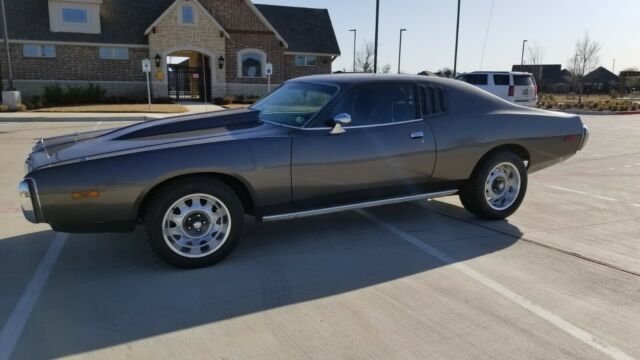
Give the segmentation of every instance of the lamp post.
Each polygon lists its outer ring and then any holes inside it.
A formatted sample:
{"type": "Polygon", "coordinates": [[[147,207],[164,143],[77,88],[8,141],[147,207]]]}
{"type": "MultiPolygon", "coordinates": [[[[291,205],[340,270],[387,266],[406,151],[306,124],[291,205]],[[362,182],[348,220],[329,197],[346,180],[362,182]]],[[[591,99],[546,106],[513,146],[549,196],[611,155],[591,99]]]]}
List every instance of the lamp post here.
{"type": "Polygon", "coordinates": [[[522,52],[521,61],[521,65],[524,65],[524,58],[525,44],[526,44],[528,40],[523,40],[522,45],[522,52]]]}
{"type": "Polygon", "coordinates": [[[400,33],[399,48],[398,67],[398,74],[402,73],[401,72],[401,64],[402,46],[402,40],[403,32],[407,31],[407,29],[402,28],[401,30],[400,28],[400,33]]]}
{"type": "Polygon", "coordinates": [[[10,52],[9,43],[8,39],[9,39],[8,29],[5,10],[4,0],[0,0],[0,9],[2,13],[3,28],[4,34],[3,39],[4,37],[4,43],[7,60],[8,79],[8,83],[9,91],[14,91],[12,68],[10,52]]]}
{"type": "Polygon", "coordinates": [[[355,74],[356,70],[356,45],[357,33],[357,29],[351,29],[348,31],[353,32],[354,36],[353,53],[353,70],[352,70],[355,74]]]}
{"type": "Polygon", "coordinates": [[[454,78],[456,77],[457,73],[457,66],[458,48],[459,30],[460,18],[460,14],[461,0],[458,0],[457,13],[456,34],[455,42],[454,63],[454,67],[453,74],[454,78]]]}
{"type": "Polygon", "coordinates": [[[379,24],[379,0],[376,0],[376,16],[375,31],[375,35],[374,56],[374,65],[373,74],[377,73],[378,53],[378,44],[379,24]]]}

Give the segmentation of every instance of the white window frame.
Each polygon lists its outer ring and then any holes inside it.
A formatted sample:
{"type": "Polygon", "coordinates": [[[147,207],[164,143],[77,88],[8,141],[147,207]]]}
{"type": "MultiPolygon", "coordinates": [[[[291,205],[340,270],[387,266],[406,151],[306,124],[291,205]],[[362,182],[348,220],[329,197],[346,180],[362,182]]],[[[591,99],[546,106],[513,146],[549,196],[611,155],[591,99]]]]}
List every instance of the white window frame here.
{"type": "Polygon", "coordinates": [[[314,55],[295,55],[294,58],[294,65],[298,67],[310,67],[317,66],[318,64],[318,56],[314,55]],[[297,63],[298,58],[304,58],[304,64],[301,65],[297,63]],[[309,63],[310,58],[313,58],[316,62],[312,64],[309,63]]]}
{"type": "Polygon", "coordinates": [[[89,9],[78,7],[73,7],[63,6],[61,9],[61,18],[63,23],[68,25],[75,26],[85,25],[89,24],[90,18],[89,9]],[[75,21],[66,21],[64,17],[65,11],[67,10],[76,11],[80,11],[84,12],[85,17],[84,21],[77,22],[75,21]]]}
{"type": "Polygon", "coordinates": [[[263,79],[267,77],[266,70],[267,56],[265,52],[258,49],[248,48],[240,50],[237,54],[237,72],[238,78],[255,79],[263,79]],[[260,56],[261,60],[261,76],[254,77],[248,76],[243,76],[242,57],[247,54],[256,54],[260,56]]]}
{"type": "Polygon", "coordinates": [[[94,34],[101,34],[100,14],[101,0],[48,0],[49,10],[50,31],[55,32],[81,33],[94,34]],[[86,12],[86,22],[68,22],[64,21],[64,10],[81,10],[86,12]]]}
{"type": "Polygon", "coordinates": [[[56,46],[52,44],[23,44],[23,57],[28,58],[42,58],[49,59],[56,58],[56,46]],[[27,48],[29,48],[30,47],[39,47],[40,53],[39,51],[39,55],[31,55],[27,54],[27,48]],[[45,55],[44,51],[43,50],[44,47],[49,47],[53,50],[51,55],[49,56],[45,55]]]}
{"type": "Polygon", "coordinates": [[[180,25],[189,26],[196,26],[198,25],[198,21],[199,15],[196,7],[192,4],[188,4],[184,3],[186,4],[181,4],[179,8],[178,19],[180,25]],[[184,8],[191,8],[193,17],[193,21],[192,23],[184,22],[184,8]]]}
{"type": "Polygon", "coordinates": [[[125,47],[99,47],[98,50],[99,55],[100,59],[105,60],[129,60],[130,56],[129,49],[125,47]],[[124,50],[126,55],[126,56],[122,57],[118,57],[118,50],[124,50]],[[103,56],[105,52],[109,51],[109,56],[103,56]]]}

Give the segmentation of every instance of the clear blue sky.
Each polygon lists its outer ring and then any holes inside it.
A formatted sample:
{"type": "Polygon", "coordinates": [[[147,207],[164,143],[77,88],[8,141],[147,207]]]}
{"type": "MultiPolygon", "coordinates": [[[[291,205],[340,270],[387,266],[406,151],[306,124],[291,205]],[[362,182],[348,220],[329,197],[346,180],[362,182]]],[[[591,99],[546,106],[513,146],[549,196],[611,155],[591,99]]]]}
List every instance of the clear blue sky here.
{"type": "MultiPolygon", "coordinates": [[[[494,0],[493,17],[489,28],[482,70],[509,70],[512,64],[520,62],[522,39],[537,42],[544,51],[543,63],[565,63],[572,53],[576,40],[588,30],[591,37],[601,43],[600,64],[611,70],[613,59],[616,59],[615,72],[634,65],[640,67],[640,0],[494,0]]],[[[399,28],[408,28],[403,38],[403,72],[416,73],[424,69],[437,70],[445,66],[453,67],[456,7],[457,0],[381,0],[379,63],[392,65],[392,71],[397,71],[399,28]]],[[[330,13],[343,55],[334,62],[334,70],[352,69],[353,38],[348,29],[358,28],[358,47],[366,39],[372,41],[374,37],[375,11],[375,0],[254,0],[259,3],[319,8],[327,8],[330,13]]],[[[462,0],[460,40],[458,71],[480,70],[483,45],[487,28],[492,0],[462,0]]]]}

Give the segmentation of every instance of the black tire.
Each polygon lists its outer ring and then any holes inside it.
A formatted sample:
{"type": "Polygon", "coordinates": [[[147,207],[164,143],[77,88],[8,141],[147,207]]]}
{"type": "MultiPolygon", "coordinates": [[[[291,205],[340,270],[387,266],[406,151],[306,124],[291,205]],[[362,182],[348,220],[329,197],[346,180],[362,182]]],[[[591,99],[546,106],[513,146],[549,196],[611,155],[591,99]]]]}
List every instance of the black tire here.
{"type": "Polygon", "coordinates": [[[517,155],[511,152],[498,152],[487,157],[480,163],[460,193],[460,198],[463,205],[467,211],[481,218],[493,220],[499,220],[507,218],[515,212],[521,204],[525,196],[528,181],[526,168],[523,159],[517,155]],[[511,164],[517,169],[520,176],[520,187],[519,192],[512,204],[503,209],[496,209],[491,206],[485,195],[485,184],[491,172],[494,168],[503,163],[507,163],[511,164]]]}
{"type": "Polygon", "coordinates": [[[178,180],[160,188],[149,202],[144,215],[144,221],[148,240],[154,252],[165,262],[178,268],[198,268],[210,266],[219,262],[229,255],[238,243],[243,227],[244,213],[242,204],[235,192],[223,182],[215,179],[204,177],[190,177],[178,180]],[[175,202],[193,194],[204,194],[212,196],[224,204],[229,214],[230,221],[228,235],[222,245],[212,253],[201,257],[190,257],[181,255],[168,244],[163,232],[164,220],[165,216],[175,202]]]}

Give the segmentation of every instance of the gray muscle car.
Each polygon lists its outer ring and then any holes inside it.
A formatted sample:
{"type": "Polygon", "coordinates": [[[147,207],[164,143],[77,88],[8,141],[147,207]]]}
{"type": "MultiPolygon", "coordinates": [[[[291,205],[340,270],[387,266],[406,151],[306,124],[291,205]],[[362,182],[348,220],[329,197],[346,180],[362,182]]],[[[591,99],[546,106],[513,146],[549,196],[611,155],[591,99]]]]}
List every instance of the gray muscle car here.
{"type": "Polygon", "coordinates": [[[486,219],[504,219],[519,208],[527,187],[527,175],[567,159],[585,146],[589,134],[578,116],[520,107],[460,81],[414,76],[354,75],[345,74],[306,77],[290,80],[250,108],[150,121],[116,129],[90,132],[39,140],[26,162],[26,176],[19,186],[23,211],[29,222],[50,224],[54,230],[65,232],[131,232],[137,224],[145,224],[152,249],[165,261],[179,267],[197,267],[215,264],[231,252],[240,238],[245,213],[261,221],[272,221],[458,194],[466,210],[486,219]]]}

